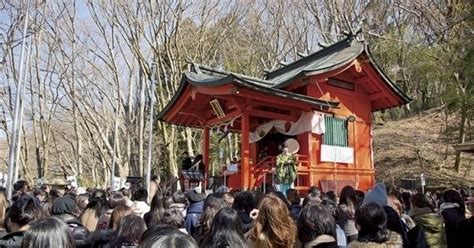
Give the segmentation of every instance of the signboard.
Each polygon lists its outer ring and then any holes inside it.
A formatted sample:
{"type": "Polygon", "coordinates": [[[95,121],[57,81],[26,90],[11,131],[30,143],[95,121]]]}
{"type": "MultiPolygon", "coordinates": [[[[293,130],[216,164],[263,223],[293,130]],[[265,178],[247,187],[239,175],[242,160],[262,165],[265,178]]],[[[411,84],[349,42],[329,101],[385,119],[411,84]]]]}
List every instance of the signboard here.
{"type": "Polygon", "coordinates": [[[425,176],[422,172],[420,176],[421,184],[422,186],[426,186],[425,176]]]}
{"type": "Polygon", "coordinates": [[[234,164],[231,164],[227,165],[227,172],[237,172],[239,171],[238,164],[232,163],[234,164]]]}
{"type": "Polygon", "coordinates": [[[114,175],[113,180],[113,190],[116,191],[120,190],[122,182],[121,178],[119,177],[115,177],[114,175]]]}
{"type": "Polygon", "coordinates": [[[76,176],[68,176],[67,175],[66,180],[70,186],[74,188],[78,188],[78,185],[76,176]]]}

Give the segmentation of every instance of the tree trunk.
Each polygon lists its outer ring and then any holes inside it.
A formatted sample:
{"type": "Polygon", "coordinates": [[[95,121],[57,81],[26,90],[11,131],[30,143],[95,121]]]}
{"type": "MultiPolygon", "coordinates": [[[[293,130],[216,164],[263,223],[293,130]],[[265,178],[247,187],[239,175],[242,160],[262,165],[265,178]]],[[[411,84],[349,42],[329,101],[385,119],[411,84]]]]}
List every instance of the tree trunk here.
{"type": "Polygon", "coordinates": [[[193,141],[193,133],[191,129],[191,128],[186,127],[188,128],[185,128],[186,140],[187,149],[188,153],[190,156],[194,156],[193,141]]]}
{"type": "Polygon", "coordinates": [[[139,111],[139,124],[138,145],[138,171],[137,171],[139,176],[143,176],[143,172],[144,148],[144,134],[145,106],[144,102],[145,94],[145,83],[143,72],[140,72],[139,80],[140,84],[140,90],[139,111]]]}
{"type": "MultiPolygon", "coordinates": [[[[459,130],[458,143],[464,143],[465,141],[466,136],[465,132],[465,128],[467,120],[467,104],[464,99],[462,102],[461,109],[461,121],[459,126],[459,130]]],[[[458,151],[456,154],[455,165],[455,169],[457,173],[460,173],[461,167],[462,156],[461,152],[458,151]]]]}

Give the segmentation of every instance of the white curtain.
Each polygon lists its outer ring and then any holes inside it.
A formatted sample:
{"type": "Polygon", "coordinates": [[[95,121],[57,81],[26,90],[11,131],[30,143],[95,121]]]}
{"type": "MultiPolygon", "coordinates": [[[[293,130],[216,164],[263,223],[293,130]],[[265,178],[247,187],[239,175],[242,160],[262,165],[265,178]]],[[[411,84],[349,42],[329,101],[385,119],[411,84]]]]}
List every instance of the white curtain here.
{"type": "Polygon", "coordinates": [[[283,120],[276,120],[268,122],[257,127],[255,131],[249,134],[249,142],[253,143],[257,142],[266,136],[271,129],[274,128],[280,133],[291,136],[300,134],[306,132],[310,131],[316,134],[321,134],[325,132],[325,128],[324,115],[318,112],[304,112],[300,117],[297,122],[289,122],[291,125],[287,132],[285,126],[288,122],[283,120]]]}

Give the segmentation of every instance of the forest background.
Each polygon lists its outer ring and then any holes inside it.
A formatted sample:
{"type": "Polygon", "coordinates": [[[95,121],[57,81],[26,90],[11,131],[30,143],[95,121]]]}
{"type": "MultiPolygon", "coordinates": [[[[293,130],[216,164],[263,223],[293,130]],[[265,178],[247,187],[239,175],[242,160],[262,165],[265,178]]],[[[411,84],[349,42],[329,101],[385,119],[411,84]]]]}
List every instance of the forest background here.
{"type": "MultiPolygon", "coordinates": [[[[115,1],[111,0],[14,1],[2,0],[0,6],[0,165],[6,173],[8,161],[8,143],[11,139],[13,114],[19,77],[22,40],[26,38],[25,93],[23,97],[24,111],[18,169],[20,177],[32,182],[37,178],[53,179],[67,175],[76,175],[83,186],[105,186],[110,184],[110,171],[115,160],[116,176],[144,175],[148,144],[147,124],[149,119],[151,94],[155,94],[157,101],[154,109],[160,111],[172,97],[189,62],[193,62],[259,77],[263,76],[264,70],[277,68],[281,62],[290,62],[299,58],[298,53],[309,54],[343,38],[345,33],[361,29],[359,36],[369,43],[376,59],[386,73],[414,100],[409,105],[374,115],[374,123],[383,125],[403,119],[405,124],[412,122],[414,117],[435,111],[438,123],[436,139],[430,142],[438,144],[441,159],[431,160],[419,153],[420,148],[416,146],[411,148],[435,170],[442,169],[459,172],[471,169],[472,157],[462,160],[460,154],[453,151],[450,145],[472,140],[474,107],[473,69],[473,12],[471,1],[465,0],[290,0],[244,0],[240,1],[192,0],[115,1]],[[27,37],[22,36],[28,10],[29,14],[27,37]],[[151,83],[156,83],[156,92],[151,92],[151,83]]],[[[155,121],[152,148],[154,173],[160,173],[164,179],[176,174],[182,151],[195,156],[201,149],[201,131],[155,121]]],[[[211,149],[211,167],[219,167],[219,151],[223,151],[225,163],[239,155],[239,134],[230,134],[218,144],[221,135],[213,133],[211,149]]],[[[385,166],[381,160],[376,166],[385,166]]]]}

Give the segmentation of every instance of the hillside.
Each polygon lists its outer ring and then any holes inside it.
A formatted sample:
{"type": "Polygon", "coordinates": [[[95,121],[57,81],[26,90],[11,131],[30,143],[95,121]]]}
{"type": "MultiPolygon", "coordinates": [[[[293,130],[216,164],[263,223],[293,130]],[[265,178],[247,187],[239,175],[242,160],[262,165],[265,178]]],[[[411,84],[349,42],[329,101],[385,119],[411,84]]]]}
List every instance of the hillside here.
{"type": "MultiPolygon", "coordinates": [[[[376,170],[376,179],[382,181],[398,185],[401,179],[418,178],[422,172],[426,175],[427,188],[438,188],[463,186],[474,187],[474,156],[471,154],[463,154],[462,169],[459,174],[454,171],[455,152],[451,145],[456,143],[456,135],[451,134],[447,135],[445,131],[446,127],[445,122],[447,117],[438,109],[433,109],[416,116],[396,121],[392,121],[374,125],[374,155],[376,170]]],[[[454,126],[458,121],[456,116],[448,116],[447,120],[450,126],[454,126]]]]}

